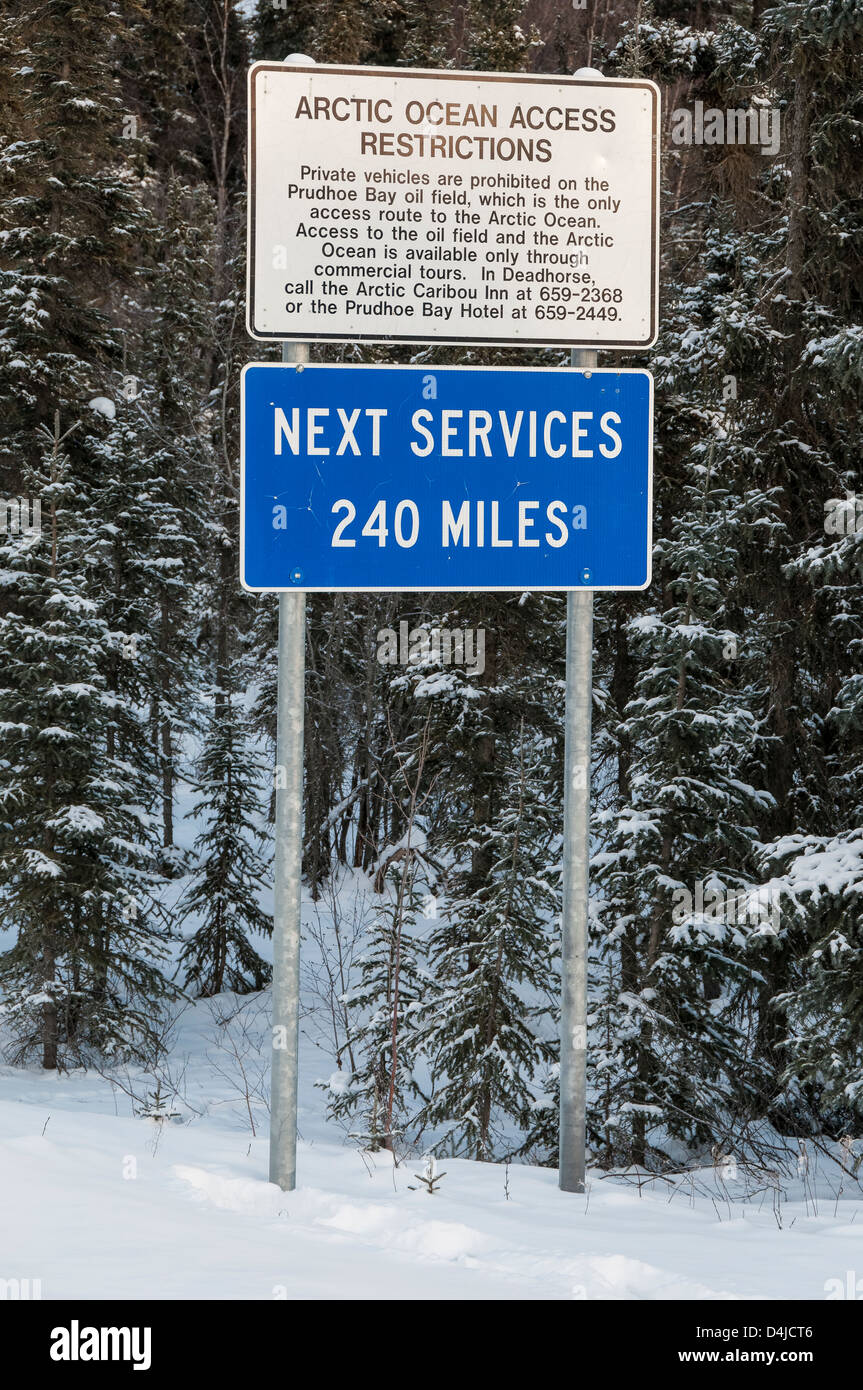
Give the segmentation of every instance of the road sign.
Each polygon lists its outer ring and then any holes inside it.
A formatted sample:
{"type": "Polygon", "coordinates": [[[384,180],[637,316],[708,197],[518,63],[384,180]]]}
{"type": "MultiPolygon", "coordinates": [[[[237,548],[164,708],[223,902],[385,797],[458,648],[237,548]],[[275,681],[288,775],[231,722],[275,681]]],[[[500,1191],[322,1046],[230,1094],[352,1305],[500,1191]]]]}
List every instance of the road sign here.
{"type": "Polygon", "coordinates": [[[646,80],[591,80],[459,72],[258,63],[249,73],[249,151],[248,330],[254,338],[287,340],[555,344],[638,349],[654,343],[657,331],[659,90],[646,80]]]}
{"type": "Polygon", "coordinates": [[[249,590],[521,590],[646,588],[650,579],[652,444],[652,377],[644,370],[503,369],[396,366],[285,365],[273,363],[246,366],[242,390],[241,578],[249,590]]]}

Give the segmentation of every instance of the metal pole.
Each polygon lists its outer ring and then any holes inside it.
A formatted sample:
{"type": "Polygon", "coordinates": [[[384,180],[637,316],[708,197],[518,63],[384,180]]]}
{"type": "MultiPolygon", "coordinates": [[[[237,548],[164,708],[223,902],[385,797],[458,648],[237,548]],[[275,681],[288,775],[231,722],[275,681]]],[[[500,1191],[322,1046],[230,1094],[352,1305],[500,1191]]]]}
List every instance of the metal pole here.
{"type": "MultiPolygon", "coordinates": [[[[269,1180],[288,1192],[296,1187],[300,926],[303,806],[305,596],[304,592],[282,592],[279,596],[278,678],[277,695],[277,780],[276,784],[272,1010],[272,1045],[269,1180]]],[[[282,347],[282,362],[305,363],[309,358],[307,343],[285,343],[282,347]]]]}
{"type": "MultiPolygon", "coordinates": [[[[272,1014],[272,1045],[270,1116],[269,1181],[290,1192],[296,1185],[300,928],[303,810],[305,592],[281,592],[279,596],[278,674],[277,679],[277,768],[275,813],[272,1014]]],[[[309,359],[308,343],[282,343],[282,362],[305,365],[309,359]]],[[[287,56],[285,63],[309,65],[314,61],[299,53],[287,56]]]]}
{"type": "MultiPolygon", "coordinates": [[[[587,589],[567,592],[564,822],[560,1079],[559,1187],[565,1191],[584,1193],[586,1173],[586,1084],[590,773],[592,690],[593,593],[587,589]]],[[[588,370],[597,367],[597,351],[590,349],[572,349],[571,366],[588,370]]],[[[575,71],[574,77],[589,80],[602,79],[603,73],[588,66],[575,71]]]]}
{"type": "MultiPolygon", "coordinates": [[[[564,821],[560,1083],[559,1185],[564,1192],[585,1192],[586,1156],[586,1052],[589,844],[593,592],[588,589],[567,592],[564,821]]],[[[571,366],[590,369],[597,366],[597,353],[592,350],[572,350],[571,366]]]]}

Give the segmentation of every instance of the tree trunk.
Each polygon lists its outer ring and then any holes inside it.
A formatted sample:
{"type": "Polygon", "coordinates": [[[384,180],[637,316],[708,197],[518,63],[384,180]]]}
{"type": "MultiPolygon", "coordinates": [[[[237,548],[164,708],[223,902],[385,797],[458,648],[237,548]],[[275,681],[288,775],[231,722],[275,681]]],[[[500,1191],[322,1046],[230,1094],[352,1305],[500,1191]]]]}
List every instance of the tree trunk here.
{"type": "MultiPolygon", "coordinates": [[[[58,1062],[58,1022],[56,1001],[52,998],[42,1004],[42,1067],[47,1070],[56,1070],[58,1062]]],[[[55,960],[53,934],[50,929],[46,927],[42,954],[44,986],[46,990],[55,983],[55,960]]]]}

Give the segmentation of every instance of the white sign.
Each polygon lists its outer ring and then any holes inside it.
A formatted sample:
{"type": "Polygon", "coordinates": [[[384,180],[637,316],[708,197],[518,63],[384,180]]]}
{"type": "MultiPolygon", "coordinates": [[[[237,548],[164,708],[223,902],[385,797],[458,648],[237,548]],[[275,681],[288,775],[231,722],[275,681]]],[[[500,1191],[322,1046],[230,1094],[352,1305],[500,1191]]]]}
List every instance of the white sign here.
{"type": "Polygon", "coordinates": [[[659,90],[650,82],[259,63],[249,70],[250,156],[248,331],[259,340],[488,343],[643,348],[655,342],[657,332],[659,90]]]}

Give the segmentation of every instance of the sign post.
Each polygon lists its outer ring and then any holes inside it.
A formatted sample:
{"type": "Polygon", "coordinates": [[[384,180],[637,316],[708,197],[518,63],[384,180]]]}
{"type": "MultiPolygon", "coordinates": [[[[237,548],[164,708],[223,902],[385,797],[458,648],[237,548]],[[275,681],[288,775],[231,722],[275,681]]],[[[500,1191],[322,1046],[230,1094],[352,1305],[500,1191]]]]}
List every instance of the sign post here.
{"type": "MultiPolygon", "coordinates": [[[[269,1180],[287,1192],[296,1187],[299,1023],[299,982],[302,876],[305,659],[305,592],[299,591],[279,594],[277,694],[277,741],[274,843],[274,893],[269,1180]]],[[[282,344],[282,362],[300,364],[308,361],[308,345],[299,342],[282,344]]],[[[286,58],[286,65],[314,64],[306,55],[294,54],[286,58]]]]}
{"type": "MultiPolygon", "coordinates": [[[[277,702],[277,752],[274,842],[275,848],[272,1013],[272,1048],[269,1180],[288,1192],[296,1186],[296,1160],[299,1018],[299,974],[303,827],[305,592],[285,592],[279,594],[277,702]]],[[[309,360],[305,344],[284,344],[282,351],[283,361],[297,363],[309,360]]]]}
{"type": "Polygon", "coordinates": [[[282,341],[283,364],[254,364],[244,369],[242,397],[241,571],[246,589],[280,592],[270,1177],[287,1191],[295,1185],[303,766],[304,617],[306,591],[567,590],[563,940],[560,1095],[560,1188],[585,1191],[586,1010],[593,589],[641,589],[650,583],[652,380],[646,371],[597,369],[596,348],[638,351],[657,337],[659,91],[651,81],[607,79],[583,68],[573,78],[326,66],[294,54],[284,64],[256,63],[249,72],[248,332],[256,339],[282,341]],[[309,341],[575,346],[571,370],[309,365],[309,341]]]}
{"type": "MultiPolygon", "coordinates": [[[[565,713],[563,878],[560,1055],[559,1185],[562,1190],[577,1193],[585,1192],[586,1164],[587,965],[589,938],[589,842],[590,820],[593,617],[593,591],[585,589],[567,592],[565,713]]],[[[596,352],[573,350],[572,366],[590,370],[596,368],[596,352]]]]}
{"type": "MultiPolygon", "coordinates": [[[[562,968],[560,1043],[559,1188],[564,1191],[584,1193],[586,1182],[586,1146],[587,976],[589,944],[589,884],[593,627],[593,592],[572,590],[567,597],[565,721],[563,887],[561,959],[562,968]]],[[[571,366],[588,370],[597,369],[596,350],[572,350],[571,366]]],[[[575,76],[602,78],[601,74],[590,69],[580,69],[575,76]]]]}

